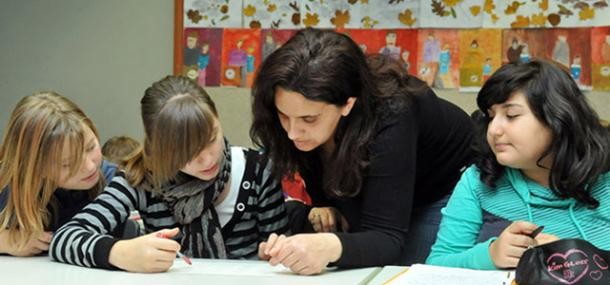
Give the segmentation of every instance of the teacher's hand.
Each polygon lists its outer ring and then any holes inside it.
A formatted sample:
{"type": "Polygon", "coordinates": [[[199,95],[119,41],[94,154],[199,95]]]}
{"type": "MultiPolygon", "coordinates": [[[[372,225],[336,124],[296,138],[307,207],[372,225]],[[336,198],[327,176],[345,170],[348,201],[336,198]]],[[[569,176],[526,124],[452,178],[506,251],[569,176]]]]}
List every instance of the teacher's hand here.
{"type": "Polygon", "coordinates": [[[337,232],[337,225],[338,223],[342,232],[347,232],[349,228],[349,224],[345,218],[336,208],[332,207],[314,207],[309,211],[308,219],[316,232],[337,232]]]}
{"type": "Polygon", "coordinates": [[[278,238],[273,241],[273,245],[267,246],[264,249],[263,255],[269,257],[269,261],[271,265],[281,264],[297,274],[304,275],[320,274],[330,262],[334,262],[338,260],[342,252],[342,246],[340,240],[335,234],[327,233],[319,233],[317,234],[300,234],[283,238],[278,238]]]}

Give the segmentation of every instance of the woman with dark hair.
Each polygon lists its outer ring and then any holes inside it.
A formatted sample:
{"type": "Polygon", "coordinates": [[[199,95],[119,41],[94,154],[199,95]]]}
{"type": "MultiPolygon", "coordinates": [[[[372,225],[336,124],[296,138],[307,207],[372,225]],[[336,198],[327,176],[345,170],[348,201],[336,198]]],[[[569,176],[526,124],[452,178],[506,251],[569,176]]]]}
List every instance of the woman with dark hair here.
{"type": "Polygon", "coordinates": [[[475,165],[466,170],[443,212],[443,218],[436,242],[427,261],[431,264],[479,269],[514,268],[527,247],[563,238],[581,238],[607,251],[610,247],[610,136],[568,72],[558,64],[534,59],[532,62],[508,64],[496,71],[484,85],[477,97],[478,106],[483,115],[480,121],[482,147],[478,148],[479,155],[475,165]],[[547,234],[531,234],[542,224],[547,234]]]}
{"type": "MultiPolygon", "coordinates": [[[[405,73],[400,63],[386,56],[377,56],[367,59],[357,44],[345,35],[336,32],[308,28],[299,32],[284,45],[268,57],[259,70],[253,89],[253,124],[251,130],[252,140],[267,151],[274,164],[274,171],[279,174],[300,172],[315,207],[330,206],[346,218],[350,232],[332,232],[296,235],[289,237],[271,235],[270,239],[261,246],[261,257],[269,259],[272,264],[281,263],[299,274],[313,274],[321,272],[330,262],[340,267],[360,267],[423,262],[436,235],[440,218],[440,211],[464,168],[471,160],[470,148],[474,132],[470,117],[456,106],[437,97],[425,83],[405,73]]],[[[334,221],[340,221],[342,217],[334,217],[334,221]]]]}

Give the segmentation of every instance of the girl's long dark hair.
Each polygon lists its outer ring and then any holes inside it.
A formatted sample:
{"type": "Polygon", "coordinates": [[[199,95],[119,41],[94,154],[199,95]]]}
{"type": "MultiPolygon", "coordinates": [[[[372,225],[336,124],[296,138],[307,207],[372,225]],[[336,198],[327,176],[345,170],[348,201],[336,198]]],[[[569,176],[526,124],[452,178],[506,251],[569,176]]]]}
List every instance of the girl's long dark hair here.
{"type": "MultiPolygon", "coordinates": [[[[347,36],[333,31],[308,28],[300,31],[284,45],[273,53],[262,63],[252,89],[253,99],[252,107],[253,115],[253,123],[250,130],[250,136],[256,145],[265,149],[273,162],[275,175],[291,174],[297,171],[311,171],[320,166],[317,151],[300,152],[289,139],[279,121],[275,104],[275,91],[278,86],[289,91],[298,92],[310,100],[324,102],[343,107],[351,96],[357,99],[349,115],[340,119],[334,137],[336,148],[324,166],[324,175],[322,187],[328,196],[337,197],[352,197],[359,193],[368,161],[368,144],[372,140],[377,119],[377,108],[382,94],[393,95],[400,92],[379,92],[387,86],[383,84],[376,85],[377,71],[385,70],[388,74],[393,72],[383,64],[386,60],[380,57],[368,60],[358,45],[347,36]]],[[[407,76],[404,72],[400,72],[400,63],[393,62],[400,74],[396,77],[407,76]]]]}
{"type": "MultiPolygon", "coordinates": [[[[561,198],[573,198],[592,207],[597,207],[600,203],[590,195],[589,189],[598,179],[600,175],[610,170],[610,136],[608,131],[604,129],[597,114],[589,105],[584,94],[580,90],[568,72],[557,63],[541,60],[534,60],[528,63],[513,63],[502,66],[486,82],[479,93],[477,99],[478,108],[486,115],[478,122],[481,136],[485,136],[489,121],[488,110],[492,105],[503,103],[515,92],[523,92],[533,113],[539,121],[552,131],[552,142],[548,150],[540,156],[539,161],[548,154],[554,157],[550,170],[549,187],[561,198]]],[[[482,180],[489,186],[494,186],[496,181],[504,174],[504,167],[498,163],[488,144],[485,143],[479,150],[479,157],[476,164],[480,170],[482,180]]],[[[481,142],[486,138],[480,137],[481,142]]]]}

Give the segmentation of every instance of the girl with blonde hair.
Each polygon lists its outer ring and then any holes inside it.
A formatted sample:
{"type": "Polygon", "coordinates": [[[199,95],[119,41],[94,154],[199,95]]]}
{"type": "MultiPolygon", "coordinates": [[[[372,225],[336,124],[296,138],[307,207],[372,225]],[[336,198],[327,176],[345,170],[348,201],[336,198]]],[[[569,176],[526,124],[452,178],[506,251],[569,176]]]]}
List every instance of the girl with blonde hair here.
{"type": "Polygon", "coordinates": [[[116,166],[103,162],[96,129],[92,122],[76,104],[54,92],[42,92],[25,97],[19,101],[10,118],[0,150],[0,252],[16,256],[32,256],[47,250],[50,242],[52,233],[95,197],[114,174],[116,166]]]}

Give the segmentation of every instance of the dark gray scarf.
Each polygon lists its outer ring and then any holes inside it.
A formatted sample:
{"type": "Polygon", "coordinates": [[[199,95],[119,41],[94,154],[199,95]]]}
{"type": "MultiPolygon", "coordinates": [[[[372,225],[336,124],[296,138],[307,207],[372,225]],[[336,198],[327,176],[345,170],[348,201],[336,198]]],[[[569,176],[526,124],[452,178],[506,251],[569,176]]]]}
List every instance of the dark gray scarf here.
{"type": "Polygon", "coordinates": [[[182,225],[181,233],[182,233],[181,245],[185,254],[192,257],[199,258],[227,258],[227,255],[219,221],[214,207],[214,203],[224,188],[230,176],[231,170],[231,163],[230,146],[225,138],[224,158],[221,164],[218,176],[212,180],[208,181],[204,181],[181,172],[174,179],[163,186],[160,192],[161,198],[168,203],[170,209],[177,223],[182,225]]]}

